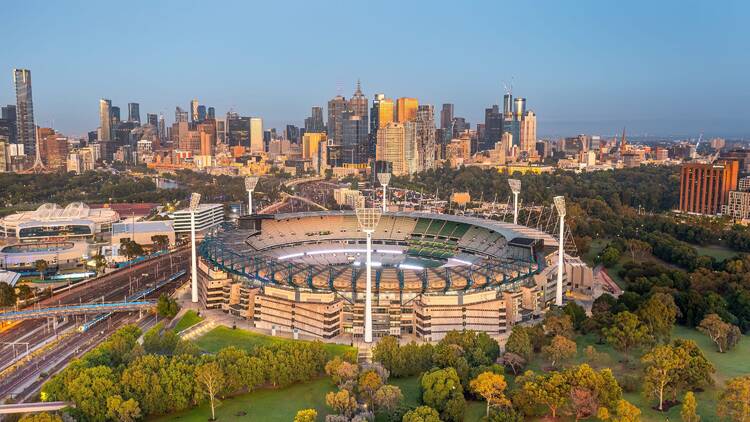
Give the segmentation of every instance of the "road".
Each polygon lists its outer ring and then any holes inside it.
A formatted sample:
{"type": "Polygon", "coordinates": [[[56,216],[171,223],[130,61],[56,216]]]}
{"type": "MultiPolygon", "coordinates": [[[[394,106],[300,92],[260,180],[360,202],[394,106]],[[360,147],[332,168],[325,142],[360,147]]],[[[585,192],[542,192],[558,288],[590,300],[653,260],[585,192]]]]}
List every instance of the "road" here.
{"type": "MultiPolygon", "coordinates": [[[[0,398],[6,397],[10,394],[18,394],[17,387],[26,385],[33,373],[48,372],[50,362],[64,364],[72,357],[67,355],[78,349],[87,349],[99,343],[123,324],[135,322],[138,317],[138,313],[116,314],[86,333],[78,333],[75,329],[90,317],[83,316],[62,320],[56,323],[50,320],[27,320],[19,323],[0,334],[0,372],[26,355],[26,344],[19,343],[28,343],[28,348],[32,355],[39,348],[38,356],[34,356],[24,365],[14,371],[17,375],[0,373],[0,398]],[[7,343],[16,342],[15,347],[7,343]],[[48,349],[40,350],[46,345],[48,349]]],[[[38,306],[43,306],[122,300],[128,295],[148,287],[180,270],[189,270],[189,248],[183,248],[173,252],[108,274],[41,301],[38,306]]],[[[148,297],[155,298],[166,290],[174,289],[175,285],[169,285],[148,297]]]]}

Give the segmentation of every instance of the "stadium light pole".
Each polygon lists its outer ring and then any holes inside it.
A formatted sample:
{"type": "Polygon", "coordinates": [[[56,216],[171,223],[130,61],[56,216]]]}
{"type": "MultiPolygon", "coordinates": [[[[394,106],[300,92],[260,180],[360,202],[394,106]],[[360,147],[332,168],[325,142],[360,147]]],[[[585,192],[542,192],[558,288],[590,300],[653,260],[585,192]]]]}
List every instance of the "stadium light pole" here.
{"type": "Polygon", "coordinates": [[[518,223],[518,199],[521,188],[521,181],[518,179],[509,179],[508,182],[514,197],[514,212],[513,223],[516,224],[518,223]]]}
{"type": "Polygon", "coordinates": [[[259,178],[258,176],[249,176],[244,178],[244,182],[246,190],[248,193],[248,215],[252,215],[253,211],[252,202],[252,194],[254,190],[257,185],[259,178]]]}
{"type": "Polygon", "coordinates": [[[382,212],[387,212],[387,187],[391,178],[391,173],[378,173],[377,176],[378,179],[383,188],[382,208],[382,212]]]}
{"type": "Polygon", "coordinates": [[[200,203],[201,195],[197,193],[192,193],[190,199],[189,208],[190,212],[191,234],[191,257],[192,261],[191,272],[191,298],[193,303],[198,303],[197,270],[196,236],[195,221],[195,213],[200,203]]]}
{"type": "Polygon", "coordinates": [[[563,282],[564,262],[564,220],[566,213],[566,205],[564,196],[557,196],[553,198],[554,204],[556,208],[560,219],[559,224],[560,229],[559,232],[558,263],[558,268],[556,288],[556,306],[563,306],[563,291],[562,286],[563,282]]]}
{"type": "Polygon", "coordinates": [[[356,214],[360,228],[366,233],[366,283],[364,339],[365,343],[372,343],[373,339],[372,324],[372,277],[371,273],[372,263],[371,257],[372,253],[372,235],[378,223],[382,213],[378,208],[356,208],[356,214]]]}

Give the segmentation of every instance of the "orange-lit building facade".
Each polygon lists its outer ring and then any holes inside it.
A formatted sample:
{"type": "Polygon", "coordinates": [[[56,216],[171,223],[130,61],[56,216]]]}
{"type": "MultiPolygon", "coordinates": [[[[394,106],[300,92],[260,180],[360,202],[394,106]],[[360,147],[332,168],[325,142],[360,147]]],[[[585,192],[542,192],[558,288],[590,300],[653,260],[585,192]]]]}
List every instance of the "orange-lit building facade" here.
{"type": "Polygon", "coordinates": [[[402,123],[413,120],[416,118],[417,113],[419,104],[417,98],[408,98],[404,97],[397,100],[397,122],[402,123]]]}
{"type": "Polygon", "coordinates": [[[699,163],[690,163],[682,165],[680,181],[680,196],[679,209],[683,212],[702,214],[719,214],[728,199],[729,191],[736,190],[738,185],[739,163],[735,160],[720,160],[713,164],[699,163]]]}

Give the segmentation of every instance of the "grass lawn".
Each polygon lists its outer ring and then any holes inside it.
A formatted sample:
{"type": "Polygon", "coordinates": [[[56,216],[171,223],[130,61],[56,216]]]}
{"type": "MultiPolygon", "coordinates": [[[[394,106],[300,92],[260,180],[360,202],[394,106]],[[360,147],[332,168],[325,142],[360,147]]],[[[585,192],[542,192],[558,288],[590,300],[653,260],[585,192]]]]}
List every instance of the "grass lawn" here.
{"type": "MultiPolygon", "coordinates": [[[[268,346],[286,343],[296,341],[303,341],[270,336],[240,329],[234,329],[224,326],[218,326],[193,341],[203,350],[211,353],[215,353],[228,346],[235,346],[250,351],[259,346],[268,346]]],[[[332,355],[342,355],[348,352],[356,354],[356,348],[346,345],[328,343],[324,343],[325,349],[332,355]]]]}
{"type": "Polygon", "coordinates": [[[712,257],[718,261],[722,261],[728,258],[734,257],[736,255],[740,253],[734,250],[721,246],[713,245],[705,246],[701,246],[693,245],[694,248],[699,255],[706,255],[712,257]]]}
{"type": "Polygon", "coordinates": [[[204,319],[198,315],[194,310],[188,310],[182,317],[178,322],[173,329],[174,332],[178,333],[192,326],[197,324],[204,319]]]}
{"type": "MultiPolygon", "coordinates": [[[[328,378],[322,378],[317,380],[280,389],[264,389],[224,400],[219,405],[216,409],[217,421],[246,421],[287,422],[292,421],[298,409],[315,408],[318,412],[318,420],[323,420],[328,411],[325,401],[326,393],[336,388],[328,378]]],[[[188,422],[206,422],[210,417],[210,406],[206,403],[198,407],[184,412],[150,419],[150,421],[165,422],[169,421],[188,422]]]]}

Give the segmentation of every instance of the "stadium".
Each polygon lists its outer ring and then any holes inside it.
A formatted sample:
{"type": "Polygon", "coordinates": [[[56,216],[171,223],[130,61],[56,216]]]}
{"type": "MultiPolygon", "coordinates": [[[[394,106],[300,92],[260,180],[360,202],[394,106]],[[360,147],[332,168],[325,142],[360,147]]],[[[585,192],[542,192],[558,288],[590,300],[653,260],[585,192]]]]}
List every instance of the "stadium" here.
{"type": "MultiPolygon", "coordinates": [[[[387,212],[382,214],[372,234],[373,336],[412,336],[427,341],[438,341],[450,330],[472,329],[499,337],[515,324],[540,317],[555,299],[558,241],[550,234],[535,228],[483,218],[416,212],[387,212]]],[[[199,246],[199,298],[204,307],[221,309],[254,322],[261,329],[290,331],[321,339],[348,338],[355,341],[363,336],[366,280],[366,234],[361,230],[355,211],[322,211],[313,212],[242,216],[235,225],[225,225],[207,235],[199,246]]],[[[562,289],[569,291],[571,283],[568,276],[562,289]]]]}

